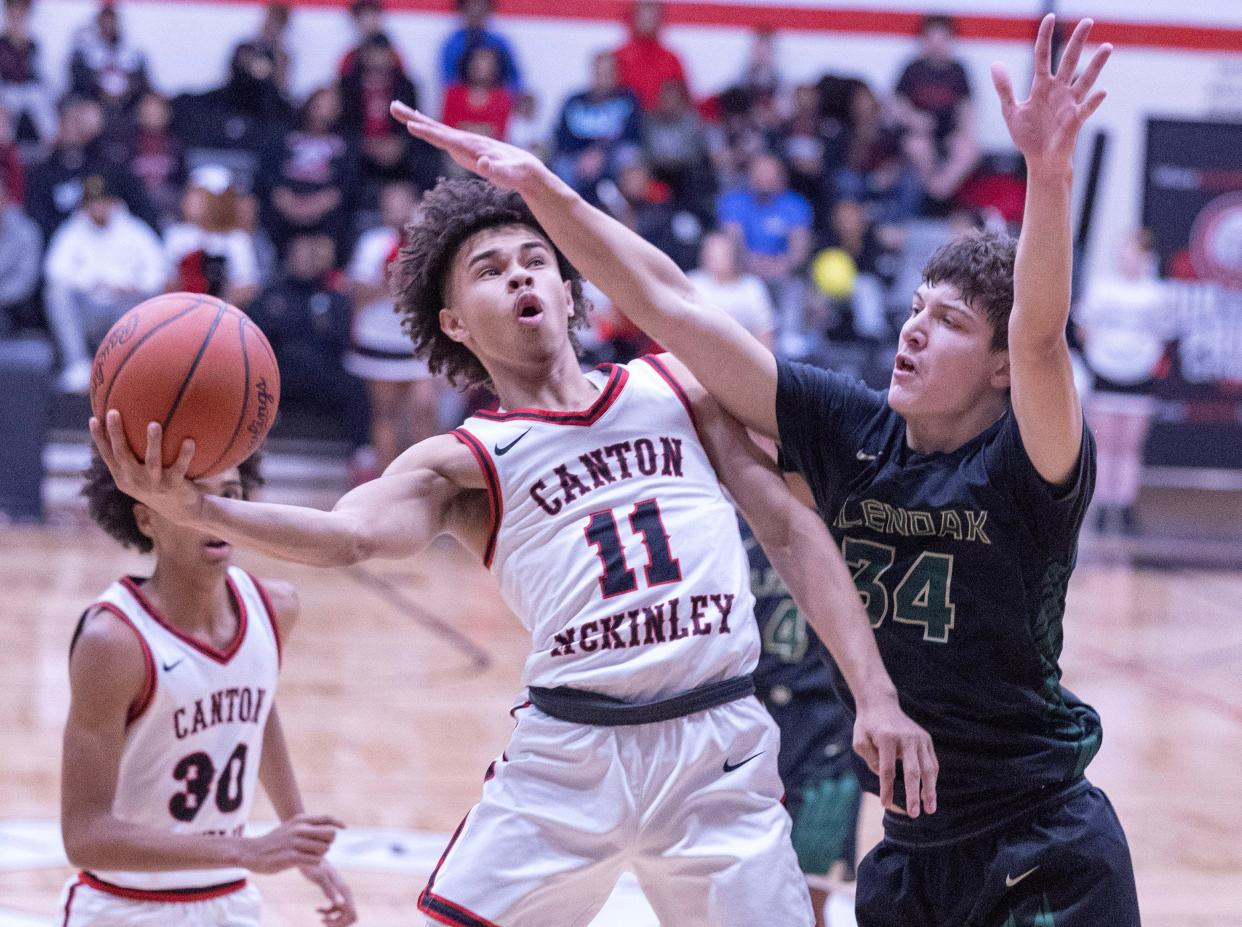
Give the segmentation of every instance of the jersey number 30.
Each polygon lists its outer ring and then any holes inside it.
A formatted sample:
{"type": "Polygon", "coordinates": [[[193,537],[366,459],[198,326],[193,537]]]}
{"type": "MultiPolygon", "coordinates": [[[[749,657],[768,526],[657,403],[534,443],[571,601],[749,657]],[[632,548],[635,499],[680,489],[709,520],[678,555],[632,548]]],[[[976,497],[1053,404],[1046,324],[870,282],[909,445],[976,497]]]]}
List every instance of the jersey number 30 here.
{"type": "Polygon", "coordinates": [[[185,783],[185,790],[173,795],[169,803],[169,811],[178,821],[192,822],[209,799],[214,783],[215,787],[215,803],[220,812],[228,814],[237,811],[243,803],[243,783],[245,774],[247,747],[246,743],[239,743],[226,762],[217,782],[212,783],[215,778],[215,767],[209,755],[204,752],[195,752],[184,757],[174,766],[173,777],[185,783]]]}
{"type": "Polygon", "coordinates": [[[888,545],[845,537],[842,547],[844,556],[869,617],[872,628],[878,628],[890,613],[896,622],[923,626],[923,640],[945,643],[955,622],[955,606],[950,599],[954,556],[924,551],[890,592],[880,580],[894,564],[896,549],[888,545]]]}

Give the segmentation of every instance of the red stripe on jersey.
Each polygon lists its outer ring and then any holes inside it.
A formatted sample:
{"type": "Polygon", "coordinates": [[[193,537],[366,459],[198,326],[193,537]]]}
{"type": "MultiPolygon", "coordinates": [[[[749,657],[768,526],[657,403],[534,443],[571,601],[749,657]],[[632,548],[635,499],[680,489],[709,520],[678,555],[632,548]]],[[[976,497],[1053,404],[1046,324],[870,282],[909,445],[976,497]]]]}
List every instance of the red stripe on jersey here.
{"type": "Polygon", "coordinates": [[[234,638],[224,650],[218,649],[186,633],[165,618],[146,597],[138,583],[131,577],[122,577],[121,582],[154,621],[177,638],[220,664],[227,664],[241,647],[244,640],[248,621],[248,615],[244,600],[231,578],[227,578],[227,585],[238,612],[238,625],[234,638]]]}
{"type": "Polygon", "coordinates": [[[592,425],[607,412],[621,392],[628,378],[628,371],[619,365],[603,364],[599,369],[609,369],[609,377],[593,403],[586,410],[565,412],[530,408],[522,408],[501,412],[479,411],[474,413],[475,417],[490,421],[529,420],[561,425],[588,426],[592,425]]]}
{"type": "Polygon", "coordinates": [[[142,634],[127,616],[116,606],[108,602],[99,602],[93,606],[105,610],[117,618],[133,631],[142,649],[145,668],[144,687],[128,711],[126,721],[127,726],[142,716],[154,698],[157,682],[154,657],[149,645],[142,634]]]}
{"type": "Polygon", "coordinates": [[[278,660],[278,667],[282,666],[283,660],[283,643],[278,620],[275,611],[265,588],[253,574],[246,572],[246,576],[250,579],[256,590],[267,614],[273,633],[276,645],[278,660]]]}
{"type": "Polygon", "coordinates": [[[696,417],[688,396],[679,382],[661,359],[655,355],[645,355],[640,359],[646,362],[669,384],[684,406],[690,418],[692,425],[697,429],[696,417]]]}
{"type": "Polygon", "coordinates": [[[248,881],[242,879],[210,886],[192,888],[157,890],[143,890],[114,885],[99,879],[90,873],[84,871],[79,874],[79,883],[107,894],[132,900],[164,902],[191,902],[208,900],[231,894],[245,888],[248,881]]]}
{"type": "Polygon", "coordinates": [[[491,523],[483,560],[484,566],[490,569],[493,559],[503,512],[503,501],[500,491],[500,484],[495,465],[482,442],[475,436],[463,428],[457,428],[451,434],[470,450],[484,475],[487,491],[491,523]]]}
{"type": "Polygon", "coordinates": [[[420,897],[418,903],[419,910],[437,922],[455,927],[499,927],[491,921],[478,915],[466,908],[425,890],[420,897]]]}

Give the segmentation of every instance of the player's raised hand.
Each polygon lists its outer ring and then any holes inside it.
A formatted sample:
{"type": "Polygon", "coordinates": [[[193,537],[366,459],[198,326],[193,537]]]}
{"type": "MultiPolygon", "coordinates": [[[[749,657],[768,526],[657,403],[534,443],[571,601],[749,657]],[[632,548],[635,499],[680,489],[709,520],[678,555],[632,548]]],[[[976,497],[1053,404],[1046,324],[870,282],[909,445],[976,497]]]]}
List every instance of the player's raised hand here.
{"type": "Polygon", "coordinates": [[[270,832],[260,837],[243,839],[239,863],[250,871],[270,874],[294,867],[319,866],[343,823],[330,816],[300,814],[292,817],[270,832]]]}
{"type": "Polygon", "coordinates": [[[481,176],[495,185],[521,192],[524,187],[536,179],[545,168],[540,160],[529,152],[504,142],[481,135],[452,128],[398,101],[394,101],[390,106],[390,113],[398,121],[405,125],[410,134],[425,141],[448,154],[458,165],[481,176]]]}
{"type": "Polygon", "coordinates": [[[1079,22],[1067,44],[1056,72],[1052,72],[1052,43],[1055,21],[1054,14],[1048,14],[1041,22],[1034,48],[1034,75],[1029,97],[1021,102],[1016,102],[1010,76],[1002,63],[992,65],[993,81],[1002,106],[1002,113],[1014,144],[1024,156],[1030,170],[1069,170],[1079,129],[1106,97],[1104,90],[1093,91],[1093,87],[1112,50],[1112,46],[1106,43],[1098,48],[1083,71],[1075,76],[1093,21],[1085,18],[1079,22]]]}
{"type": "Polygon", "coordinates": [[[901,761],[905,788],[906,812],[910,817],[917,817],[923,812],[934,813],[937,805],[936,790],[939,767],[930,736],[902,712],[895,697],[866,705],[860,703],[854,727],[853,744],[855,750],[879,778],[881,803],[887,808],[893,804],[897,760],[901,761]]]}
{"type": "Polygon", "coordinates": [[[157,422],[148,423],[145,458],[140,461],[130,448],[124,432],[120,412],[109,410],[103,423],[93,416],[89,423],[90,434],[100,455],[121,491],[175,522],[185,524],[191,522],[201,510],[203,492],[186,476],[194,454],[194,442],[190,438],[184,441],[177,459],[168,468],[162,465],[162,428],[157,422]]]}
{"type": "Polygon", "coordinates": [[[315,865],[301,866],[300,870],[304,877],[319,887],[329,902],[328,906],[316,909],[319,914],[325,927],[347,927],[357,921],[356,908],[352,892],[348,885],[332,865],[325,860],[315,865]]]}

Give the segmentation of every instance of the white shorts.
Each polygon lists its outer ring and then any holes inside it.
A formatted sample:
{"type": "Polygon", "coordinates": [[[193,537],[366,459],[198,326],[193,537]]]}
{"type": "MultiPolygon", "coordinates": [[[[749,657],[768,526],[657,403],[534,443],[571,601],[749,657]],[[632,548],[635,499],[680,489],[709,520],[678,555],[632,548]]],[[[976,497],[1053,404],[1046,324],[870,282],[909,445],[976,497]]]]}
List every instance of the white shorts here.
{"type": "Polygon", "coordinates": [[[131,899],[98,889],[74,876],[62,890],[57,927],[260,927],[262,903],[258,889],[249,884],[238,890],[212,898],[188,901],[131,899]]]}
{"type": "Polygon", "coordinates": [[[515,710],[517,725],[507,750],[488,770],[482,798],[463,821],[419,900],[419,909],[436,922],[462,927],[576,927],[589,924],[606,902],[622,870],[632,870],[661,923],[681,927],[806,927],[815,923],[807,888],[791,843],[791,821],[781,803],[782,787],[777,771],[779,731],[757,699],[748,697],[682,718],[644,725],[596,727],[559,721],[528,705],[515,710]]]}

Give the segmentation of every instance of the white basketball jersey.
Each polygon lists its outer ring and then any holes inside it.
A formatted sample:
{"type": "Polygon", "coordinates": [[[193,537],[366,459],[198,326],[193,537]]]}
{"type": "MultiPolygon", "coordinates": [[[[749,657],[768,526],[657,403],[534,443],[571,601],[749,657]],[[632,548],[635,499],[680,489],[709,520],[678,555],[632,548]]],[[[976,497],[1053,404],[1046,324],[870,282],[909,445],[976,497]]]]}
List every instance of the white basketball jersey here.
{"type": "MultiPolygon", "coordinates": [[[[114,816],[124,821],[178,833],[240,835],[247,822],[255,794],[266,722],[276,695],[280,648],[278,632],[265,595],[258,583],[243,570],[231,566],[227,583],[239,616],[237,635],[229,646],[220,651],[183,633],[159,614],[133,579],[124,578],[110,586],[96,603],[135,629],[147,658],[148,684],[128,723],[113,805],[114,816]]],[[[243,869],[209,869],[190,871],[150,872],[93,871],[98,878],[116,885],[148,891],[202,887],[245,878],[243,869]]]]}
{"type": "Polygon", "coordinates": [[[578,413],[528,409],[477,413],[454,433],[475,455],[488,483],[493,522],[485,562],[498,578],[502,597],[532,635],[532,648],[524,668],[523,683],[543,687],[571,686],[636,702],[664,698],[709,682],[753,672],[759,651],[747,561],[733,507],[726,499],[696,433],[689,402],[665,366],[655,357],[623,366],[607,365],[588,375],[601,391],[592,406],[578,413]]]}

